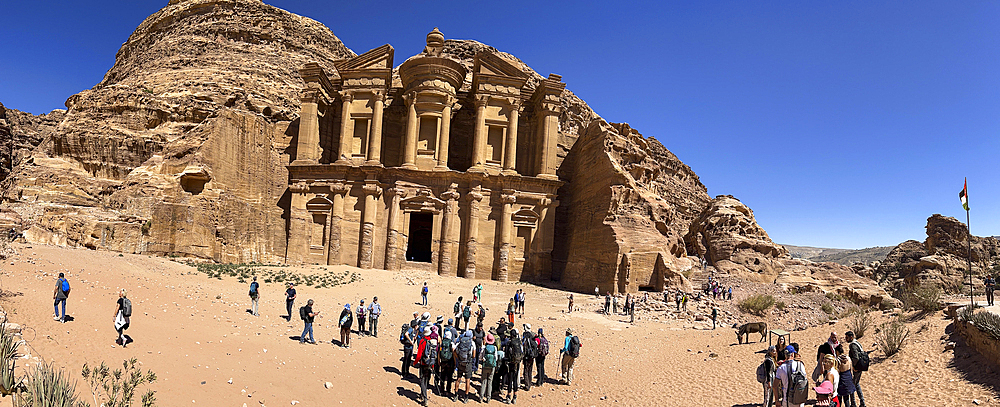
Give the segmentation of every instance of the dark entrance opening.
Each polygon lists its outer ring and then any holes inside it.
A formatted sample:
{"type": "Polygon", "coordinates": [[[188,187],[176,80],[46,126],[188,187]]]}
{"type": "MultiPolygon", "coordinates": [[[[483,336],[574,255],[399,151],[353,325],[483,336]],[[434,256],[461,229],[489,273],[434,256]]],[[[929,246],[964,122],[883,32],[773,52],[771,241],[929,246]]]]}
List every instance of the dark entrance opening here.
{"type": "Polygon", "coordinates": [[[433,214],[429,213],[410,213],[409,236],[406,254],[407,261],[432,263],[432,251],[431,249],[433,222],[433,214]]]}
{"type": "Polygon", "coordinates": [[[638,290],[641,292],[656,292],[656,291],[655,287],[651,286],[639,286],[638,290]]]}

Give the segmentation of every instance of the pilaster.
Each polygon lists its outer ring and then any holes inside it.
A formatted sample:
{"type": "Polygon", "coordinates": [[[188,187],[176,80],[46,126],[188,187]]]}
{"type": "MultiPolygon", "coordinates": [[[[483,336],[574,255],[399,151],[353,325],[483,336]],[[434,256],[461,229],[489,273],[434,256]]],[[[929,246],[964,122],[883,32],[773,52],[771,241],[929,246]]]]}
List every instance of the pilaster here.
{"type": "Polygon", "coordinates": [[[364,204],[362,218],[362,224],[361,237],[359,247],[359,253],[358,268],[370,269],[373,265],[374,224],[376,220],[377,210],[377,201],[378,197],[381,193],[381,188],[376,181],[367,181],[363,187],[364,197],[364,204]]]}
{"type": "Polygon", "coordinates": [[[351,103],[353,99],[353,94],[348,91],[342,92],[342,111],[339,148],[338,152],[339,156],[335,163],[338,164],[350,164],[351,157],[352,153],[351,148],[352,136],[349,132],[351,116],[351,103]]]}
{"type": "Polygon", "coordinates": [[[342,259],[341,255],[344,202],[345,196],[349,189],[349,185],[340,182],[330,184],[330,188],[332,199],[332,205],[329,226],[328,251],[327,256],[327,264],[332,265],[338,265],[342,264],[342,259]]]}
{"type": "Polygon", "coordinates": [[[407,116],[406,134],[404,140],[404,157],[402,167],[409,169],[416,169],[416,154],[418,126],[417,122],[418,118],[416,110],[416,93],[411,93],[404,96],[404,100],[407,106],[408,111],[407,116]]]}
{"type": "Polygon", "coordinates": [[[368,160],[366,164],[371,165],[382,165],[380,156],[382,140],[382,127],[385,93],[382,91],[373,92],[374,105],[368,141],[368,160]]]}
{"type": "Polygon", "coordinates": [[[407,191],[397,186],[395,186],[385,191],[385,196],[390,199],[389,212],[387,222],[388,226],[384,267],[386,270],[393,271],[399,270],[401,265],[399,261],[402,248],[400,247],[399,236],[400,200],[406,196],[407,191]]]}
{"type": "Polygon", "coordinates": [[[501,195],[502,213],[501,217],[498,221],[500,224],[500,240],[498,262],[498,271],[497,280],[503,282],[508,281],[511,241],[510,237],[512,226],[512,206],[516,201],[516,190],[505,189],[501,195]]]}
{"type": "Polygon", "coordinates": [[[460,195],[457,191],[457,184],[453,183],[448,190],[439,196],[444,202],[441,231],[441,245],[438,264],[438,275],[456,276],[457,272],[452,266],[452,250],[454,243],[452,236],[451,229],[454,222],[455,210],[456,203],[460,195]]]}
{"type": "Polygon", "coordinates": [[[489,96],[477,96],[475,99],[476,113],[474,134],[473,147],[472,167],[467,172],[480,173],[485,173],[485,159],[484,155],[486,140],[485,108],[489,100],[489,96]]]}
{"type": "Polygon", "coordinates": [[[318,163],[319,155],[319,127],[318,106],[321,96],[318,89],[311,89],[307,88],[300,99],[301,103],[299,127],[298,137],[296,147],[296,157],[292,164],[314,164],[318,163]]]}
{"type": "Polygon", "coordinates": [[[480,202],[482,201],[483,197],[481,185],[475,185],[466,196],[468,203],[468,217],[467,221],[468,227],[468,235],[466,243],[466,261],[464,273],[465,278],[476,279],[476,261],[479,231],[480,202]]]}
{"type": "Polygon", "coordinates": [[[503,173],[506,175],[517,175],[516,166],[516,160],[517,138],[520,101],[516,99],[511,99],[510,104],[510,110],[505,152],[505,157],[503,165],[503,173]]]}
{"type": "Polygon", "coordinates": [[[451,123],[453,106],[456,100],[452,96],[447,96],[444,105],[442,113],[442,119],[440,137],[438,138],[437,155],[437,164],[434,169],[438,171],[448,171],[448,166],[450,127],[451,123]]]}

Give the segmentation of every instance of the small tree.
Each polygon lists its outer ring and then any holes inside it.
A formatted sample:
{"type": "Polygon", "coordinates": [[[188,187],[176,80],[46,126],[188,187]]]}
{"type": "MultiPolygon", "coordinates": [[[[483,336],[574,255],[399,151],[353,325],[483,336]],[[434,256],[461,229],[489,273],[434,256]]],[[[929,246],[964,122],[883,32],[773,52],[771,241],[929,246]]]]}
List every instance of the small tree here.
{"type": "MultiPolygon", "coordinates": [[[[137,359],[123,360],[123,368],[112,370],[103,362],[97,367],[90,369],[86,363],[83,367],[82,375],[89,383],[94,397],[95,403],[107,407],[131,407],[135,392],[140,385],[155,383],[156,375],[151,371],[143,372],[137,366],[137,359]],[[105,400],[104,404],[97,401],[99,396],[105,400]]],[[[155,405],[155,391],[148,390],[142,397],[141,402],[143,407],[151,407],[155,405]]]]}
{"type": "Polygon", "coordinates": [[[767,295],[757,294],[746,298],[739,303],[738,307],[741,311],[761,316],[777,302],[772,295],[767,295]]]}

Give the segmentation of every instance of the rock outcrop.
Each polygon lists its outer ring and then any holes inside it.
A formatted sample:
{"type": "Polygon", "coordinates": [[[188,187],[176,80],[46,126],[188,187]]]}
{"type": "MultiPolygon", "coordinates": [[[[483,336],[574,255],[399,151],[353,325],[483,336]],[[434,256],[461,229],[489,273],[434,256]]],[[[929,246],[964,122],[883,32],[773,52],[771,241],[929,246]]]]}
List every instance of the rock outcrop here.
{"type": "MultiPolygon", "coordinates": [[[[967,289],[969,263],[970,236],[966,224],[954,218],[935,214],[928,218],[926,228],[927,237],[923,243],[913,240],[908,240],[895,247],[875,271],[877,278],[885,288],[899,295],[911,288],[926,284],[930,284],[941,288],[947,292],[960,292],[967,289]]],[[[1000,240],[993,237],[983,237],[971,236],[971,258],[975,284],[980,284],[982,276],[996,264],[997,255],[1000,251],[1000,240]]]]}
{"type": "Polygon", "coordinates": [[[597,286],[604,292],[635,292],[642,288],[662,289],[666,287],[689,288],[689,284],[681,273],[697,263],[688,257],[682,237],[709,200],[706,189],[694,172],[654,138],[644,137],[626,124],[610,124],[595,119],[581,135],[559,170],[559,177],[567,182],[559,191],[560,204],[557,214],[556,242],[561,242],[554,251],[554,268],[564,284],[573,289],[590,292],[597,286]]]}
{"type": "Polygon", "coordinates": [[[858,304],[869,306],[882,306],[885,300],[892,306],[896,302],[874,281],[857,273],[849,267],[831,262],[817,263],[802,259],[792,259],[784,247],[774,243],[756,221],[751,210],[733,196],[721,195],[712,200],[691,225],[685,240],[689,253],[704,258],[718,270],[725,274],[756,278],[764,282],[772,282],[787,290],[793,289],[797,292],[809,291],[826,293],[835,292],[858,304]]]}

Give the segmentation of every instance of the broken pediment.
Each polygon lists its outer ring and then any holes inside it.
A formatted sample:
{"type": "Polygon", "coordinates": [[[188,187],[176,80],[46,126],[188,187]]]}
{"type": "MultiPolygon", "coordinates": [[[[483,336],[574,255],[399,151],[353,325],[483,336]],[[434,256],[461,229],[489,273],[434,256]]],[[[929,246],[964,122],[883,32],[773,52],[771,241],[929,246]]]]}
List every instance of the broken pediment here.
{"type": "Polygon", "coordinates": [[[410,212],[424,212],[439,213],[446,203],[442,200],[437,198],[432,195],[431,191],[427,190],[420,190],[416,196],[409,198],[403,199],[400,203],[401,208],[405,211],[410,212]]]}
{"type": "Polygon", "coordinates": [[[371,70],[392,69],[393,65],[393,56],[394,50],[389,44],[385,44],[355,57],[334,62],[334,64],[338,72],[371,70]]]}

